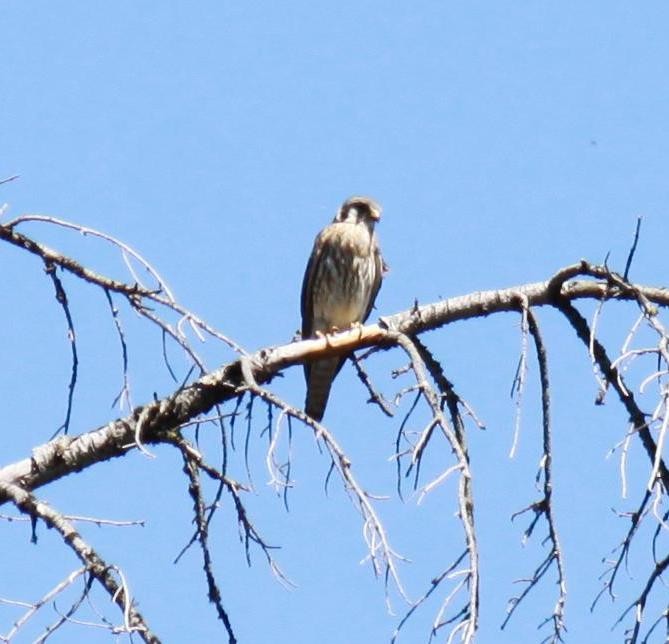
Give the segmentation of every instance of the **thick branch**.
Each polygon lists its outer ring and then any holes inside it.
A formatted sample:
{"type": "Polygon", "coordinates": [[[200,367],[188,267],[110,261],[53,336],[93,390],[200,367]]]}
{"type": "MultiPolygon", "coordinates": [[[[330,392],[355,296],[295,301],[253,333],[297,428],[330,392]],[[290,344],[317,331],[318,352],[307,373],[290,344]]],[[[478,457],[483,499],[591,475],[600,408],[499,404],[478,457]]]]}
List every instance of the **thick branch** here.
{"type": "MultiPolygon", "coordinates": [[[[563,282],[588,266],[584,263],[568,267],[549,280],[500,290],[480,292],[418,307],[381,319],[380,323],[322,338],[303,341],[260,350],[249,361],[255,382],[265,384],[282,369],[311,359],[351,353],[355,349],[392,343],[388,337],[388,329],[407,335],[415,335],[456,321],[508,311],[517,311],[519,295],[523,297],[530,307],[555,303],[555,290],[559,291],[561,302],[584,298],[636,300],[638,292],[649,300],[663,306],[669,306],[669,290],[642,286],[636,287],[636,293],[622,292],[604,283],[589,281],[563,282]]],[[[136,436],[144,443],[160,442],[173,429],[208,411],[214,406],[236,397],[246,389],[239,359],[206,375],[168,397],[135,409],[130,415],[116,420],[98,429],[74,437],[64,436],[35,449],[31,457],[0,469],[0,482],[17,483],[25,489],[33,489],[99,462],[123,455],[136,446],[136,436]]],[[[0,492],[0,503],[6,502],[6,496],[0,492]]],[[[0,237],[8,231],[0,226],[0,237]]]]}

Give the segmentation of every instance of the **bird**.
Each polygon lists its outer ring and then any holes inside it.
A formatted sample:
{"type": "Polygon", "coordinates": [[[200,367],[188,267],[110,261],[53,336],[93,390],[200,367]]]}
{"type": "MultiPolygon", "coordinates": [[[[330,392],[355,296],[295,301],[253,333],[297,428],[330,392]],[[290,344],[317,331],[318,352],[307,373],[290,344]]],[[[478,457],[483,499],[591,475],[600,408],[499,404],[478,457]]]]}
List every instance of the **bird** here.
{"type": "MultiPolygon", "coordinates": [[[[338,210],[332,222],[317,235],[305,272],[301,292],[302,339],[317,337],[364,323],[369,316],[380,288],[385,268],[375,230],[375,224],[379,222],[382,210],[379,204],[369,197],[355,196],[347,199],[338,210]]],[[[337,356],[304,363],[306,390],[305,413],[317,422],[322,420],[333,380],[341,369],[348,356],[337,356]]]]}

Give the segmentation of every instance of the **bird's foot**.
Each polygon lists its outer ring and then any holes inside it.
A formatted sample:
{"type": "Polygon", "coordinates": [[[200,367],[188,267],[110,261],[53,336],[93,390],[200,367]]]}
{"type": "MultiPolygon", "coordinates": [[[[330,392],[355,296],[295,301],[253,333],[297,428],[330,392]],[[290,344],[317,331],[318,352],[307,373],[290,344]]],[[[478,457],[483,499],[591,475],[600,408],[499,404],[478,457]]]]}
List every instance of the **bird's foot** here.
{"type": "Polygon", "coordinates": [[[359,338],[357,339],[361,339],[363,334],[363,331],[362,331],[364,327],[363,323],[359,321],[354,321],[356,322],[351,323],[350,328],[352,330],[357,329],[359,332],[359,338]]]}

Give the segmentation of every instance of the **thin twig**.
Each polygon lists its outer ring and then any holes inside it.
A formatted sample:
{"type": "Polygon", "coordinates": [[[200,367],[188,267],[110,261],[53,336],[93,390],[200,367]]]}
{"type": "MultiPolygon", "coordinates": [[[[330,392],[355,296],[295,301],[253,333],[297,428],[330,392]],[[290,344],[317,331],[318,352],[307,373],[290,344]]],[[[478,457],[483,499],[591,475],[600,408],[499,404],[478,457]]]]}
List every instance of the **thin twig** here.
{"type": "Polygon", "coordinates": [[[0,635],[0,641],[9,643],[22,627],[46,604],[51,601],[59,594],[72,585],[76,579],[86,572],[86,567],[81,567],[71,573],[63,580],[41,598],[33,604],[27,603],[29,610],[24,613],[20,618],[15,621],[10,631],[4,636],[0,635]]]}
{"type": "Polygon", "coordinates": [[[633,243],[630,249],[625,266],[625,269],[623,275],[623,280],[628,282],[629,273],[639,238],[640,229],[642,220],[641,215],[637,219],[633,243]]]}
{"type": "Polygon", "coordinates": [[[356,370],[358,377],[367,389],[370,395],[368,402],[376,404],[387,417],[394,417],[394,411],[387,400],[383,396],[382,394],[375,389],[370,377],[362,365],[363,359],[352,354],[351,360],[356,370]]]}
{"type": "Polygon", "coordinates": [[[112,403],[112,408],[119,402],[119,409],[124,410],[124,403],[127,403],[127,409],[132,409],[132,404],[131,395],[128,377],[128,355],[127,346],[117,307],[114,304],[111,293],[108,289],[103,289],[108,302],[121,348],[122,358],[122,387],[112,403]]]}
{"type": "Polygon", "coordinates": [[[521,303],[521,351],[515,376],[512,383],[511,392],[512,399],[515,393],[515,405],[516,409],[512,445],[509,454],[509,458],[514,459],[518,444],[521,426],[522,401],[527,377],[528,365],[527,354],[528,356],[528,323],[527,312],[529,309],[526,296],[521,293],[518,298],[521,303]]]}
{"type": "Polygon", "coordinates": [[[629,553],[633,539],[647,511],[647,506],[651,496],[650,492],[646,490],[642,499],[636,511],[624,513],[618,513],[619,515],[630,519],[630,525],[624,538],[614,551],[618,549],[618,555],[610,567],[600,578],[607,577],[602,588],[593,601],[589,609],[593,611],[602,596],[607,592],[611,599],[615,601],[616,597],[614,590],[615,582],[619,571],[623,563],[627,562],[629,553]]]}
{"type": "Polygon", "coordinates": [[[72,411],[74,393],[77,381],[78,365],[78,356],[75,329],[69,306],[69,302],[61,281],[56,272],[56,266],[52,263],[47,262],[45,265],[45,271],[51,279],[55,289],[56,299],[62,308],[66,318],[68,329],[68,337],[70,344],[72,359],[71,374],[68,389],[67,403],[65,419],[62,425],[57,429],[52,438],[62,430],[64,434],[68,434],[72,411]]]}
{"type": "Polygon", "coordinates": [[[1,180],[0,181],[0,185],[2,185],[11,182],[20,178],[20,175],[14,175],[1,180]]]}
{"type": "Polygon", "coordinates": [[[541,390],[542,411],[543,452],[540,468],[537,474],[537,483],[543,477],[543,498],[529,507],[536,513],[526,533],[526,539],[530,536],[540,516],[545,516],[548,526],[548,538],[550,545],[550,552],[544,560],[536,569],[521,595],[512,601],[502,626],[504,628],[522,601],[547,572],[551,564],[555,561],[557,568],[558,597],[552,615],[542,623],[551,622],[553,627],[552,633],[547,640],[551,642],[561,642],[563,633],[567,630],[564,623],[564,610],[567,596],[564,560],[558,534],[552,499],[553,487],[552,462],[553,458],[549,375],[547,353],[536,317],[531,309],[527,309],[526,314],[529,332],[534,340],[539,370],[541,390]]]}
{"type": "Polygon", "coordinates": [[[35,640],[33,644],[42,644],[57,630],[66,623],[72,621],[72,617],[78,610],[81,605],[90,595],[90,591],[95,579],[92,575],[88,574],[84,587],[79,596],[64,614],[60,614],[58,620],[45,628],[44,633],[35,640]]]}

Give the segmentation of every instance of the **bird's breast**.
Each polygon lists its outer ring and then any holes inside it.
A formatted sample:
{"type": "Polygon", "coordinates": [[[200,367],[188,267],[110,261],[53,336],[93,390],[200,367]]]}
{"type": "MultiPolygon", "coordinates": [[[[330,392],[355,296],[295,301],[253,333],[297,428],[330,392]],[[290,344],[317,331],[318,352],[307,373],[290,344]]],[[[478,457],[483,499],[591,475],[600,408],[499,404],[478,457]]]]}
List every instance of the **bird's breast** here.
{"type": "Polygon", "coordinates": [[[374,252],[374,239],[364,230],[360,230],[358,226],[335,224],[325,231],[321,241],[323,245],[314,285],[318,285],[313,294],[313,331],[328,331],[335,327],[343,329],[354,323],[361,322],[368,308],[376,268],[374,252]]]}

